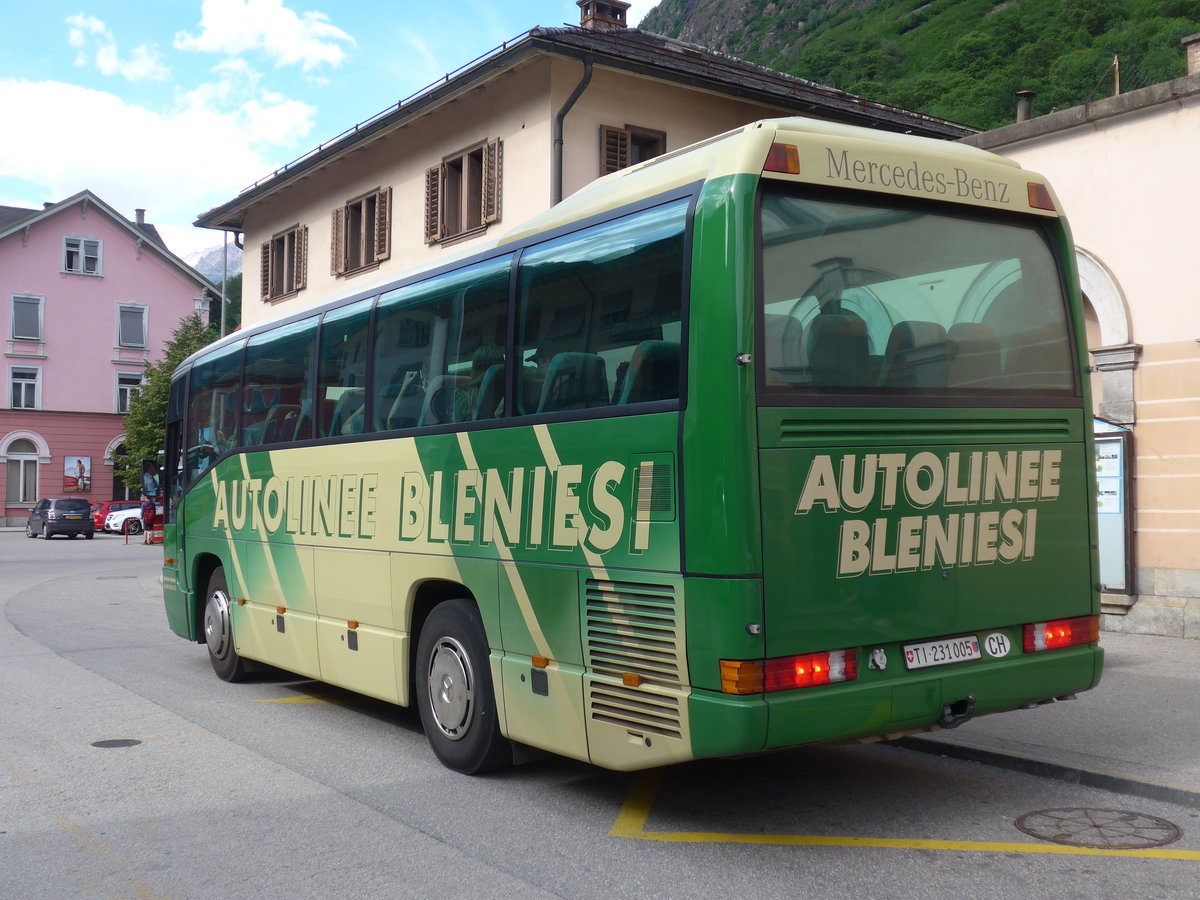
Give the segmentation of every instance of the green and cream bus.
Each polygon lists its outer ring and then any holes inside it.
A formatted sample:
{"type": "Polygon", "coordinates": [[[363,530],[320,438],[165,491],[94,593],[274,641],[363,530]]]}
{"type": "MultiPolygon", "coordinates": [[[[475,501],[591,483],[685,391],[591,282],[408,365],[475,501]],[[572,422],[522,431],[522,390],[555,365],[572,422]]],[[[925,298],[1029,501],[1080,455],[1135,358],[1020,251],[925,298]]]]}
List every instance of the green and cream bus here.
{"type": "Polygon", "coordinates": [[[908,734],[1075,695],[1100,679],[1091,434],[1082,309],[1068,228],[1052,192],[1041,177],[975,148],[801,119],[762,121],[601,179],[487,248],[463,259],[319,304],[225,338],[180,365],[170,392],[165,470],[165,604],[172,630],[206,647],[218,676],[236,682],[253,660],[400,705],[416,704],[435,754],[450,768],[474,774],[510,763],[515,742],[621,771],[825,741],[908,734]]]}

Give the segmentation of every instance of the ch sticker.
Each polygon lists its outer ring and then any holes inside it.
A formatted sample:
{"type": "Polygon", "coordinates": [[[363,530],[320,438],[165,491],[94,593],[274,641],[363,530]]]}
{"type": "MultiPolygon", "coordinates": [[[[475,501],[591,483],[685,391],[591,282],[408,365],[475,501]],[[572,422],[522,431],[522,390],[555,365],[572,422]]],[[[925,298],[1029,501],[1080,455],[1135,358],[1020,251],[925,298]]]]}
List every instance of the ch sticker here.
{"type": "Polygon", "coordinates": [[[1011,642],[1005,634],[997,632],[987,635],[984,641],[984,645],[989,655],[995,658],[1000,658],[1008,655],[1012,647],[1011,642]]]}

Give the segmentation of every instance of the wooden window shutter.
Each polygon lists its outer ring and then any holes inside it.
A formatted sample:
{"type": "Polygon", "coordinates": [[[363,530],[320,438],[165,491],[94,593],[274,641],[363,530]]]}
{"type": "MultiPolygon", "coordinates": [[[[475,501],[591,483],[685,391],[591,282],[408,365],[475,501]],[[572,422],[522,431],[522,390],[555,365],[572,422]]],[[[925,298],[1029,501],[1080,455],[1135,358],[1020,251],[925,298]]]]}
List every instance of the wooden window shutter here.
{"type": "Polygon", "coordinates": [[[424,230],[425,242],[429,244],[438,242],[441,238],[442,219],[440,199],[443,167],[441,165],[428,168],[426,172],[425,197],[425,225],[424,230]]]}
{"type": "Polygon", "coordinates": [[[392,187],[379,190],[376,200],[376,212],[374,257],[377,262],[390,258],[391,203],[392,187]]]}
{"type": "Polygon", "coordinates": [[[346,267],[345,227],[347,209],[343,207],[332,211],[331,218],[331,274],[335,276],[345,273],[346,267]]]}
{"type": "Polygon", "coordinates": [[[261,244],[260,253],[260,283],[261,297],[264,301],[270,299],[271,295],[271,279],[270,262],[272,242],[266,241],[261,244]]]}
{"type": "Polygon", "coordinates": [[[485,224],[493,223],[499,220],[501,211],[502,157],[502,142],[498,138],[485,144],[484,153],[482,202],[483,206],[481,221],[485,224]]]}
{"type": "Polygon", "coordinates": [[[627,129],[612,126],[600,125],[600,175],[605,175],[619,170],[628,167],[630,159],[631,137],[631,132],[627,129]]]}
{"type": "Polygon", "coordinates": [[[293,263],[294,289],[298,291],[306,288],[307,270],[307,252],[308,226],[303,226],[295,230],[295,253],[293,263]]]}

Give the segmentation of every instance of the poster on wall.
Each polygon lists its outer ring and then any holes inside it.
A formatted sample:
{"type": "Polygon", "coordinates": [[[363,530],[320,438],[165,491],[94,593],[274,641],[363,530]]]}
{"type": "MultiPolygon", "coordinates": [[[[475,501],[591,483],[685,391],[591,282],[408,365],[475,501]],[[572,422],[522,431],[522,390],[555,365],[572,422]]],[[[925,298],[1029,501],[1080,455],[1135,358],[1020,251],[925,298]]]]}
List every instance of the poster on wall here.
{"type": "Polygon", "coordinates": [[[86,456],[65,456],[64,487],[64,492],[88,492],[91,488],[91,456],[86,456]]]}

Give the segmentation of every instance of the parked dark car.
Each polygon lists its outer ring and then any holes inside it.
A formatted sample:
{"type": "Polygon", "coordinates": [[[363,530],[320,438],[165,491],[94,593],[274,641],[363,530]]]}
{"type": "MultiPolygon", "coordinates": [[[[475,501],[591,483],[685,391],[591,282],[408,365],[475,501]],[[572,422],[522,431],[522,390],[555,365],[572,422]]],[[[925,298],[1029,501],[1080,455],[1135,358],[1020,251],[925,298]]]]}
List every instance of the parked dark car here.
{"type": "Polygon", "coordinates": [[[140,508],[141,502],[137,500],[114,500],[105,501],[92,505],[91,510],[95,530],[101,531],[105,530],[105,520],[109,513],[121,510],[140,508]]]}
{"type": "Polygon", "coordinates": [[[73,539],[80,534],[89,539],[93,538],[94,528],[90,505],[85,498],[48,498],[40,501],[32,510],[26,523],[26,534],[30,539],[40,535],[46,539],[56,534],[65,534],[73,539]]]}

